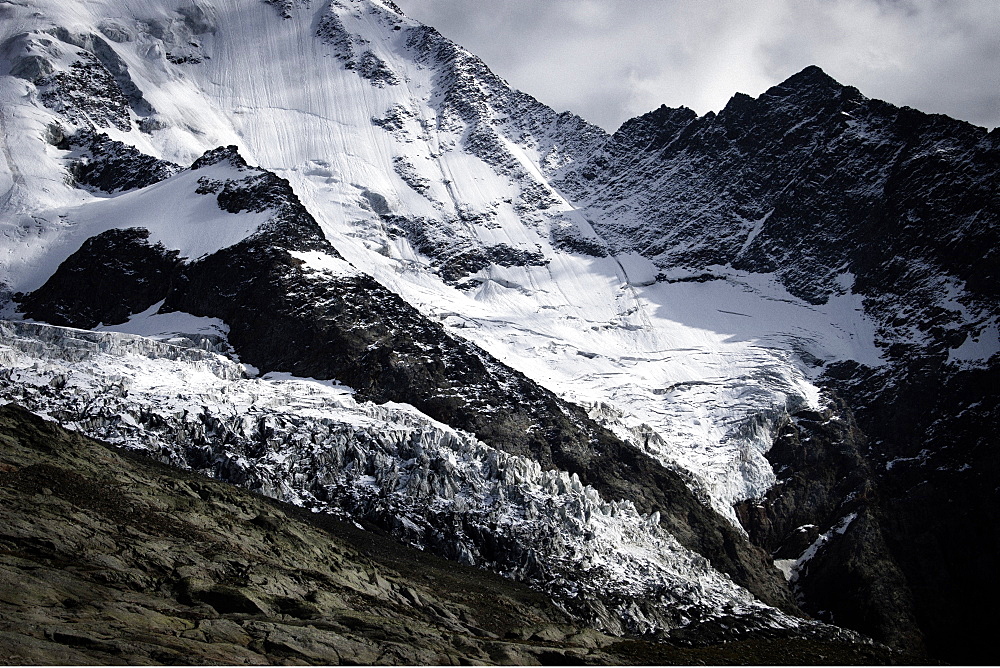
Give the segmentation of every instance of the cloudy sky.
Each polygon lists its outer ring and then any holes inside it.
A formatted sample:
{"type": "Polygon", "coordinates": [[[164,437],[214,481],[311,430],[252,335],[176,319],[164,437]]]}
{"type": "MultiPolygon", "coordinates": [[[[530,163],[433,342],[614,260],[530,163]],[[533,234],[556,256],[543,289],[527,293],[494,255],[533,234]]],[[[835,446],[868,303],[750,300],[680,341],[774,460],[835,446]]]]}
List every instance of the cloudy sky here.
{"type": "Polygon", "coordinates": [[[430,25],[484,59],[491,68],[514,85],[560,111],[568,109],[611,131],[627,119],[660,106],[687,106],[700,113],[719,110],[737,90],[755,96],[809,64],[816,64],[842,83],[856,86],[866,95],[930,112],[943,113],[987,127],[1000,126],[1000,0],[395,0],[408,15],[430,25]]]}

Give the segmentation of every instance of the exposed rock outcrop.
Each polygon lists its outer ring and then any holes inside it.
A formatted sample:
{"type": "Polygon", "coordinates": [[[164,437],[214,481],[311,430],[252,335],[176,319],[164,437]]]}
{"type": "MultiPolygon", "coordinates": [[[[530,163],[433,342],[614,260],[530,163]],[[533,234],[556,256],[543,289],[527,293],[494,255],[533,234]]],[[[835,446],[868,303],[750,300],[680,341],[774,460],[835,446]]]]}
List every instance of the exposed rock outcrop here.
{"type": "Polygon", "coordinates": [[[180,171],[180,166],[142,153],[133,147],[111,139],[106,134],[87,131],[81,131],[59,142],[60,147],[79,149],[80,155],[72,159],[69,170],[76,184],[92,187],[107,193],[115,193],[148,186],[161,181],[180,171]]]}
{"type": "Polygon", "coordinates": [[[91,328],[101,324],[118,324],[126,321],[131,314],[140,312],[165,298],[180,263],[177,251],[169,251],[160,244],[150,244],[148,230],[140,228],[111,229],[85,241],[81,248],[71,255],[42,287],[23,298],[21,308],[27,316],[55,324],[91,328]]]}

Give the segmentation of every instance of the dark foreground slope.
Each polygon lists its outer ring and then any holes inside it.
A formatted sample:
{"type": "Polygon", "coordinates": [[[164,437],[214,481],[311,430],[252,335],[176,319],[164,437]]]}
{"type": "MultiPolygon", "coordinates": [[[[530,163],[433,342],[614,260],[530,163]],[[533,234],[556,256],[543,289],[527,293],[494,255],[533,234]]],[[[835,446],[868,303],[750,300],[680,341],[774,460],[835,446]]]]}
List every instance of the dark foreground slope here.
{"type": "Polygon", "coordinates": [[[333,520],[259,497],[235,487],[178,471],[66,431],[11,404],[0,408],[0,664],[164,663],[169,664],[467,664],[886,663],[895,656],[872,645],[857,646],[813,638],[752,637],[720,645],[682,648],[638,639],[612,638],[579,626],[538,593],[488,573],[447,562],[333,520]]]}

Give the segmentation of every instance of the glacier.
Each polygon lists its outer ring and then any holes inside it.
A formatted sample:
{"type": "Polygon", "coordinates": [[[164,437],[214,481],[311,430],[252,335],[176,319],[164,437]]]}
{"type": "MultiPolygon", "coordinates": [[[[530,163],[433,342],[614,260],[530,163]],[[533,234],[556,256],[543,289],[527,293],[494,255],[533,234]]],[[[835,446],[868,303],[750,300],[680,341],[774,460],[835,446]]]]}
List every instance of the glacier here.
{"type": "MultiPolygon", "coordinates": [[[[434,319],[565,398],[621,416],[616,432],[668,464],[691,472],[716,509],[736,524],[732,503],[759,495],[775,481],[765,458],[776,422],[792,408],[821,403],[808,360],[852,359],[878,363],[871,325],[849,296],[820,309],[790,295],[774,280],[722,268],[708,284],[687,283],[682,275],[655,283],[659,269],[637,254],[610,255],[584,215],[549,183],[598,144],[605,133],[572,116],[556,114],[528,96],[512,91],[471,54],[380,2],[290,3],[283,19],[268,3],[196,2],[197,11],[150,2],[131,3],[124,13],[113,3],[36,3],[38,15],[7,22],[5,35],[59,68],[70,69],[71,51],[47,36],[52,24],[97,37],[124,63],[150,109],[125,109],[135,128],[102,126],[107,135],[160,159],[184,165],[219,144],[236,144],[248,159],[286,178],[347,262],[368,274],[434,319]],[[373,54],[395,76],[379,85],[345,62],[360,52],[373,54]],[[514,261],[466,263],[462,284],[441,268],[462,257],[504,248],[514,261]],[[199,61],[174,62],[167,56],[185,30],[198,45],[199,61]],[[318,23],[341,39],[314,35],[318,23]]],[[[199,198],[187,199],[193,210],[176,208],[178,183],[158,183],[165,201],[149,203],[150,192],[142,194],[146,216],[136,217],[129,194],[90,193],[51,179],[62,171],[60,151],[36,139],[51,125],[67,126],[66,118],[36,103],[30,81],[6,76],[1,84],[14,112],[4,141],[19,141],[7,159],[8,198],[26,212],[4,230],[3,281],[11,292],[35,289],[86,238],[115,225],[148,227],[156,240],[192,259],[251,234],[266,215],[230,217],[199,198]]],[[[195,171],[170,181],[205,177],[195,171]]]]}
{"type": "Polygon", "coordinates": [[[573,474],[543,470],[535,460],[504,454],[405,405],[358,403],[349,387],[290,377],[252,377],[244,365],[188,341],[184,345],[118,332],[94,332],[19,321],[0,321],[0,401],[13,401],[64,426],[117,445],[145,452],[162,462],[233,482],[268,496],[385,530],[407,543],[532,584],[572,614],[609,633],[638,635],[665,631],[723,616],[738,620],[743,630],[796,628],[807,623],[765,605],[710,566],[709,560],[681,546],[659,523],[658,517],[639,514],[631,502],[607,501],[573,474]]]}

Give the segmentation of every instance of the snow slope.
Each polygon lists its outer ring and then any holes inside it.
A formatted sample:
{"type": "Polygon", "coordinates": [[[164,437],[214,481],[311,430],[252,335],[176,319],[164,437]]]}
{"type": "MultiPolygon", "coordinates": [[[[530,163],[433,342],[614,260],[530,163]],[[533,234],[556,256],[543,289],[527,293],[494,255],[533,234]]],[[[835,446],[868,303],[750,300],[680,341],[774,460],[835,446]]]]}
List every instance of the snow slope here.
{"type": "MultiPolygon", "coordinates": [[[[32,0],[31,9],[9,6],[3,28],[8,60],[15,67],[25,53],[41,54],[57,69],[72,70],[73,47],[43,31],[62,25],[73,35],[97,35],[118,56],[148,106],[131,103],[122,113],[130,125],[97,124],[112,137],[159,158],[185,164],[219,144],[236,144],[247,159],[286,178],[346,260],[508,364],[569,399],[593,405],[593,415],[665,462],[692,471],[717,510],[733,519],[731,503],[763,493],[775,477],[764,457],[776,424],[790,409],[823,401],[811,378],[816,360],[852,359],[878,365],[873,332],[850,293],[819,308],[791,296],[767,276],[721,270],[702,283],[682,274],[654,283],[658,270],[638,255],[608,256],[588,221],[547,182],[603,140],[603,133],[509,89],[475,58],[377,0],[272,3],[213,0],[175,6],[155,1],[70,3],[32,0]],[[478,252],[493,262],[467,261],[478,252]]],[[[62,176],[67,153],[41,140],[53,123],[72,131],[76,116],[43,106],[36,84],[13,75],[0,78],[4,107],[5,207],[2,280],[11,291],[35,289],[86,238],[112,226],[148,226],[152,239],[192,259],[248,236],[262,220],[247,212],[236,217],[218,210],[209,198],[179,198],[204,172],[186,172],[148,188],[158,205],[136,212],[130,192],[112,196],[71,187],[62,176]]]]}

